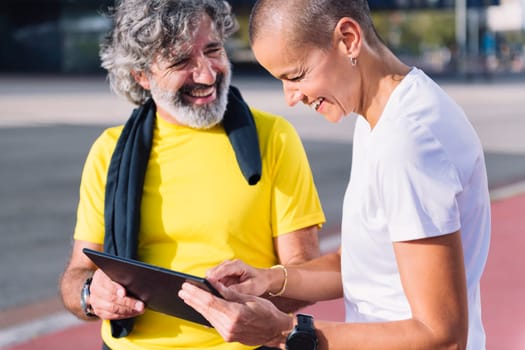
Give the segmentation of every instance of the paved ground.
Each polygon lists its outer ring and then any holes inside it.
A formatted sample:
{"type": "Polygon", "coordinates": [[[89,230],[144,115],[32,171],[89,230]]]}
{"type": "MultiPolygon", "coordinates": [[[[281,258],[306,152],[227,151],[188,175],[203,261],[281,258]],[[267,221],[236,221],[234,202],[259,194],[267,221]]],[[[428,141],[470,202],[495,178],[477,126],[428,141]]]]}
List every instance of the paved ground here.
{"type": "MultiPolygon", "coordinates": [[[[0,150],[0,231],[3,241],[0,250],[0,349],[98,349],[97,323],[83,324],[64,312],[57,298],[57,281],[67,259],[74,220],[80,170],[89,145],[104,127],[122,122],[129,115],[130,105],[111,95],[102,77],[52,79],[48,77],[0,77],[0,150]]],[[[482,140],[486,154],[494,218],[492,247],[486,272],[482,282],[484,317],[488,335],[488,350],[525,349],[525,305],[520,298],[525,290],[525,276],[519,269],[525,265],[525,256],[518,250],[525,245],[525,222],[523,215],[525,208],[525,100],[523,96],[525,81],[495,81],[470,83],[442,82],[443,86],[465,109],[482,140]]],[[[261,77],[243,76],[234,80],[252,105],[287,116],[297,128],[304,141],[328,219],[322,238],[323,249],[330,250],[337,246],[342,195],[348,176],[353,124],[350,119],[336,125],[330,124],[304,107],[291,108],[285,107],[279,84],[261,77]]],[[[319,304],[308,311],[327,319],[342,319],[341,301],[319,304]]]]}

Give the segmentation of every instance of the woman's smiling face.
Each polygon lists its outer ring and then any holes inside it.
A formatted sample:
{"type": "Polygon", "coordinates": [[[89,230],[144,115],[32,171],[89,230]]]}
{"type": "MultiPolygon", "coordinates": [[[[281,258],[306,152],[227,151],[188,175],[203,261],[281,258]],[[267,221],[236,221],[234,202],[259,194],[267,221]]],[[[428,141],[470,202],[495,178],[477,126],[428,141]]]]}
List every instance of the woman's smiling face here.
{"type": "Polygon", "coordinates": [[[351,62],[342,43],[326,50],[310,46],[292,48],[279,30],[270,30],[258,36],[252,44],[252,49],[256,58],[262,66],[283,83],[284,95],[288,105],[293,106],[300,102],[304,103],[314,109],[328,120],[335,123],[356,110],[358,100],[356,92],[360,91],[351,83],[358,75],[354,75],[354,79],[350,78],[351,62]]]}

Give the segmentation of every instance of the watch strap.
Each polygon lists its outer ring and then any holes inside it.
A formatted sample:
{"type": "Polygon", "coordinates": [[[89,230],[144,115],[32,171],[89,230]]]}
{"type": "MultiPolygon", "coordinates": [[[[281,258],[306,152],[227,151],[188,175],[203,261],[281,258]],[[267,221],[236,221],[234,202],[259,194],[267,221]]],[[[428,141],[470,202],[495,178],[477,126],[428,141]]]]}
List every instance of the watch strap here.
{"type": "Polygon", "coordinates": [[[313,316],[305,314],[297,314],[297,324],[296,326],[298,330],[305,331],[310,331],[315,332],[314,328],[313,317],[313,316]]]}

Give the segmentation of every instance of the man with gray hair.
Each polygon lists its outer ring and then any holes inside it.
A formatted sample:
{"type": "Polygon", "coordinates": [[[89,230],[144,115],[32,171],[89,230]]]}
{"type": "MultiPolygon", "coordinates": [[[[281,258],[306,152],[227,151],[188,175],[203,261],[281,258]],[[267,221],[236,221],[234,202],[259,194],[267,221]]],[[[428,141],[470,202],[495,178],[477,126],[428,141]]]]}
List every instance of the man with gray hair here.
{"type": "MultiPolygon", "coordinates": [[[[73,314],[85,320],[103,319],[101,333],[105,349],[252,349],[258,347],[225,342],[214,329],[147,309],[143,302],[128,294],[123,286],[113,281],[84,255],[82,249],[88,248],[203,277],[206,271],[224,260],[239,259],[261,267],[276,267],[287,273],[281,264],[296,264],[319,256],[318,229],[325,220],[306,155],[296,131],[285,119],[248,107],[237,89],[230,85],[231,69],[224,47],[225,40],[236,30],[236,22],[229,5],[225,1],[204,0],[120,0],[112,10],[114,25],[101,46],[102,66],[107,70],[112,89],[138,106],[125,124],[105,130],[93,144],[84,165],[71,259],[61,278],[60,289],[64,304],[73,314]]],[[[280,297],[281,288],[270,292],[268,297],[284,312],[295,311],[306,303],[280,297]]]]}

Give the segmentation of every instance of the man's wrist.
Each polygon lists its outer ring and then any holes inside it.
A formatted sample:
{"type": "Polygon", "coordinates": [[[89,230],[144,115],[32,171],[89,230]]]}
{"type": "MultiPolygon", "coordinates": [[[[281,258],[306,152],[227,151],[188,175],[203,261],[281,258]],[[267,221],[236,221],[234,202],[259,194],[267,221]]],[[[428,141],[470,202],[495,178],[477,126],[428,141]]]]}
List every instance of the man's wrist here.
{"type": "Polygon", "coordinates": [[[293,330],[296,324],[295,322],[296,318],[293,313],[288,313],[283,319],[281,329],[285,329],[281,332],[281,338],[280,342],[283,347],[285,346],[286,340],[288,336],[293,330]]]}

